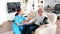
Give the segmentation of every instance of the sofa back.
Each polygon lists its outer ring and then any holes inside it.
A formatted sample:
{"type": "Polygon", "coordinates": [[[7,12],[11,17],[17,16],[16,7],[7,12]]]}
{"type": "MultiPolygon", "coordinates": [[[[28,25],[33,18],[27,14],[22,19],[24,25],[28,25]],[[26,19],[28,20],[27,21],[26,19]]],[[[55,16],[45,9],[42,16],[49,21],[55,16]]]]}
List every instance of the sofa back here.
{"type": "Polygon", "coordinates": [[[57,15],[53,13],[46,13],[50,20],[52,24],[55,24],[57,20],[57,15]]]}
{"type": "Polygon", "coordinates": [[[36,10],[36,12],[32,11],[31,11],[28,16],[29,18],[29,20],[34,18],[34,16],[35,18],[37,14],[38,14],[36,10]]]}

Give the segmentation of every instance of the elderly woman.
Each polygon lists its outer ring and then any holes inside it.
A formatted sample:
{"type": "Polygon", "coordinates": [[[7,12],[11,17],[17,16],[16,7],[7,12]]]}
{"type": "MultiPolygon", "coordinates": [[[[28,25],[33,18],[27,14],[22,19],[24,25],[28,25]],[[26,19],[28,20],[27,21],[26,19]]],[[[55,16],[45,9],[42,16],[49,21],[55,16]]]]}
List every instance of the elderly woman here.
{"type": "Polygon", "coordinates": [[[46,27],[47,25],[46,24],[50,23],[50,21],[46,14],[44,13],[43,8],[39,8],[38,11],[38,15],[34,18],[30,20],[31,24],[28,24],[28,34],[32,34],[32,31],[36,31],[34,30],[37,29],[39,27],[46,27]],[[34,23],[33,24],[33,22],[34,22],[34,23]]]}

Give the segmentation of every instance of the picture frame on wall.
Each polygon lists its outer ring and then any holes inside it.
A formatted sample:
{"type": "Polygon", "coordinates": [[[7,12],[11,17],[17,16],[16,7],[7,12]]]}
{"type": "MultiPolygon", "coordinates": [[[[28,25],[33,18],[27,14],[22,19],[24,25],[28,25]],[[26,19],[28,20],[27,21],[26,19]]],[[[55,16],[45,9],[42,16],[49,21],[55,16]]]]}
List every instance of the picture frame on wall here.
{"type": "Polygon", "coordinates": [[[20,8],[20,2],[9,2],[8,1],[7,6],[8,13],[16,12],[18,8],[19,10],[20,8]]]}

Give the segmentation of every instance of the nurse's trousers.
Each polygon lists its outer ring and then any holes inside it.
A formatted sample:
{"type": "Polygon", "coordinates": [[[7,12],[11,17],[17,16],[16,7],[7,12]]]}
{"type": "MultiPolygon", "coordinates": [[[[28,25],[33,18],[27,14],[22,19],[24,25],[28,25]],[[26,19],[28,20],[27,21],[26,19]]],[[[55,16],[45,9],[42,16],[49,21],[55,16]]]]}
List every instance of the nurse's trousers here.
{"type": "Polygon", "coordinates": [[[22,34],[23,28],[23,26],[18,26],[15,24],[13,24],[12,27],[13,33],[16,34],[22,34]]]}

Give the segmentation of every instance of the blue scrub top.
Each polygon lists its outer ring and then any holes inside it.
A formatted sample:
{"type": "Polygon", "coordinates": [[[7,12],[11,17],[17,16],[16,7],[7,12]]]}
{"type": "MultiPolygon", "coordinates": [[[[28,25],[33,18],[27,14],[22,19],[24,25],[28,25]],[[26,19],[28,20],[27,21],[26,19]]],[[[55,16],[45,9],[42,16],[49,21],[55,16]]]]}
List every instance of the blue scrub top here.
{"type": "Polygon", "coordinates": [[[14,23],[12,24],[18,24],[16,23],[22,24],[24,20],[26,20],[25,16],[21,15],[21,16],[16,15],[18,16],[15,16],[14,23]]]}

